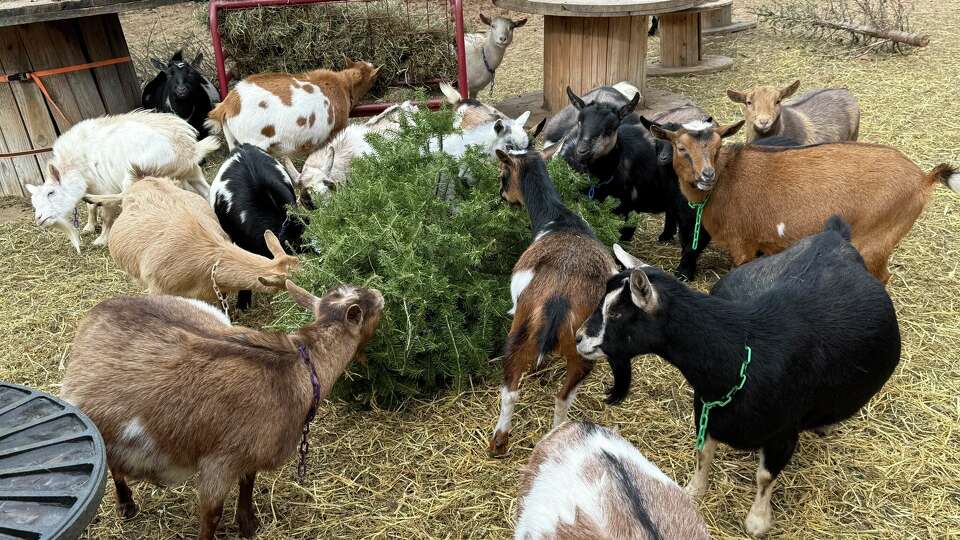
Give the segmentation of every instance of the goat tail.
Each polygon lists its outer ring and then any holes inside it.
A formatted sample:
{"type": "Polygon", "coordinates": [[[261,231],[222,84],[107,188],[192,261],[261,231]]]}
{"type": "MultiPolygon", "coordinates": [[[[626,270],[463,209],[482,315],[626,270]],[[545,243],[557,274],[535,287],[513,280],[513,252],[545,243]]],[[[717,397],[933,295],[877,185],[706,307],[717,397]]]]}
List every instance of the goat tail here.
{"type": "Polygon", "coordinates": [[[955,167],[945,163],[941,163],[932,169],[927,175],[931,183],[937,182],[941,182],[955,192],[960,194],[960,174],[955,167]]]}
{"type": "Polygon", "coordinates": [[[607,356],[608,363],[610,366],[614,381],[612,387],[606,390],[607,397],[605,401],[608,404],[614,405],[622,402],[629,392],[632,381],[631,359],[627,358],[614,358],[607,356]]]}
{"type": "Polygon", "coordinates": [[[122,204],[123,196],[122,194],[101,195],[92,195],[88,194],[81,199],[88,204],[91,204],[99,207],[110,204],[122,204]]]}
{"type": "Polygon", "coordinates": [[[447,100],[451,105],[457,105],[462,99],[461,94],[451,85],[442,81],[439,86],[441,91],[447,100]]]}
{"type": "Polygon", "coordinates": [[[218,137],[211,135],[199,141],[196,148],[195,162],[200,163],[206,156],[220,148],[220,141],[218,137]]]}
{"type": "Polygon", "coordinates": [[[541,367],[546,356],[555,349],[558,343],[561,329],[569,317],[570,313],[570,304],[567,298],[560,296],[551,296],[544,305],[542,313],[544,320],[538,338],[538,354],[535,367],[535,370],[541,367]]]}
{"type": "Polygon", "coordinates": [[[640,91],[637,87],[630,83],[625,81],[618,82],[612,86],[625,97],[629,100],[631,100],[638,94],[640,94],[640,91]]]}

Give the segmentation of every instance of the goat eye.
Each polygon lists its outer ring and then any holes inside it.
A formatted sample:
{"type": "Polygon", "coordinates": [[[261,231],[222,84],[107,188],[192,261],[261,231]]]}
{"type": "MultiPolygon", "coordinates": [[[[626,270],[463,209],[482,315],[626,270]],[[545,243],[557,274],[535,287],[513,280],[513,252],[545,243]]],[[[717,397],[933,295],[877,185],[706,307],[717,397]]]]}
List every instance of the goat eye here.
{"type": "Polygon", "coordinates": [[[47,194],[48,199],[49,198],[53,198],[55,192],[52,191],[47,194]]]}
{"type": "Polygon", "coordinates": [[[752,105],[752,101],[748,100],[746,101],[746,105],[748,105],[748,106],[752,105]]]}
{"type": "Polygon", "coordinates": [[[687,151],[687,149],[686,148],[682,146],[678,146],[677,148],[680,153],[686,153],[687,151]]]}

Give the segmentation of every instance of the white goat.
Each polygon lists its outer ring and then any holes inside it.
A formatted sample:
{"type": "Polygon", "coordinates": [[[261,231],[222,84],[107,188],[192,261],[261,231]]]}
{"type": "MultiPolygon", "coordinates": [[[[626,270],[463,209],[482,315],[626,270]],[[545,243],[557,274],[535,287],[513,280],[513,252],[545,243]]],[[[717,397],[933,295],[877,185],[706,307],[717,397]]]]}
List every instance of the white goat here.
{"type": "Polygon", "coordinates": [[[326,196],[345,180],[352,161],[355,157],[372,153],[373,149],[366,140],[366,134],[377,133],[387,138],[391,138],[396,135],[400,127],[400,117],[406,117],[409,122],[413,122],[412,115],[419,108],[411,102],[407,101],[388,108],[382,113],[363,124],[351,124],[347,126],[329,141],[325,146],[314,152],[308,157],[298,178],[297,183],[322,196],[326,196]]]}
{"type": "Polygon", "coordinates": [[[586,422],[567,422],[556,428],[537,444],[522,475],[519,509],[515,535],[515,540],[561,540],[615,538],[623,540],[675,539],[698,540],[710,539],[710,534],[691,497],[615,431],[586,422]]]}
{"type": "Polygon", "coordinates": [[[486,34],[476,33],[465,34],[464,39],[466,58],[469,94],[472,98],[494,80],[496,70],[502,61],[507,48],[512,42],[514,29],[521,27],[528,22],[526,18],[516,21],[503,17],[498,16],[491,19],[481,13],[480,18],[483,23],[490,27],[486,34]]]}
{"type": "Polygon", "coordinates": [[[458,90],[446,83],[440,83],[439,87],[449,104],[454,108],[453,125],[454,129],[469,129],[483,123],[493,122],[498,119],[508,120],[510,118],[497,109],[487,104],[482,103],[475,99],[464,99],[458,90]]]}
{"type": "Polygon", "coordinates": [[[507,151],[525,150],[529,147],[530,138],[524,127],[530,115],[530,111],[526,111],[517,118],[512,120],[508,118],[485,122],[472,128],[466,129],[461,133],[454,133],[447,135],[442,138],[434,137],[429,141],[429,152],[441,151],[455,158],[462,158],[469,146],[479,146],[487,156],[496,157],[496,150],[507,151]]]}
{"type": "MultiPolygon", "coordinates": [[[[53,157],[49,163],[49,177],[43,185],[27,187],[30,192],[37,225],[57,227],[65,232],[76,250],[80,253],[80,234],[67,218],[86,194],[98,195],[119,194],[128,188],[132,182],[131,170],[135,168],[153,171],[179,181],[203,197],[207,196],[209,188],[199,164],[205,156],[220,147],[218,139],[211,136],[197,142],[197,131],[184,120],[172,114],[137,110],[132,112],[81,121],[57,139],[53,147],[53,157]]],[[[106,244],[116,211],[115,207],[105,207],[101,210],[103,230],[93,245],[106,244]]],[[[95,229],[97,212],[91,210],[84,232],[91,232],[95,229]]]]}

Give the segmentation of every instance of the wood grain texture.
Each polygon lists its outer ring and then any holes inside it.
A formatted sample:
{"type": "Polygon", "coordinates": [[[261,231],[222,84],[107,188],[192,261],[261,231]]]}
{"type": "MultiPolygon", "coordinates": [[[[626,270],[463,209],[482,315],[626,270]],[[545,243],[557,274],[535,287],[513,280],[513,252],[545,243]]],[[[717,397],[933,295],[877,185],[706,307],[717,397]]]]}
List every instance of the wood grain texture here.
{"type": "Polygon", "coordinates": [[[527,13],[569,17],[615,17],[662,14],[693,8],[702,4],[708,3],[708,0],[492,0],[496,6],[505,9],[527,13]]]}
{"type": "MultiPolygon", "coordinates": [[[[140,96],[131,93],[125,83],[121,73],[125,71],[130,71],[135,79],[132,62],[93,69],[92,73],[96,80],[106,112],[110,114],[118,114],[128,112],[138,106],[140,102],[140,96]]],[[[114,24],[119,25],[119,17],[115,14],[83,18],[76,21],[80,31],[89,61],[105,60],[125,55],[117,53],[108,38],[107,26],[114,24]]]]}
{"type": "Polygon", "coordinates": [[[0,27],[21,24],[62,19],[68,19],[149,8],[185,2],[190,0],[0,0],[0,27]]]}
{"type": "Polygon", "coordinates": [[[700,17],[699,13],[684,12],[665,15],[661,17],[660,23],[661,41],[661,51],[660,64],[664,67],[682,67],[693,66],[699,63],[701,59],[700,36],[700,17]]]}

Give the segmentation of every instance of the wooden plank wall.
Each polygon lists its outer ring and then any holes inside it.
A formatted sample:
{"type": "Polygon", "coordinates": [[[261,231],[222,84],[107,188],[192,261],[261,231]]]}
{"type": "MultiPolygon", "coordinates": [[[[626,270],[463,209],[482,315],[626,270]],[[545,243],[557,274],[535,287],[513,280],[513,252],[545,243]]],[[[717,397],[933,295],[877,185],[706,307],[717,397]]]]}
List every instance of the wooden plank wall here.
{"type": "MultiPolygon", "coordinates": [[[[80,120],[130,111],[140,104],[140,87],[131,62],[101,68],[45,77],[43,81],[53,99],[65,114],[66,119],[54,112],[33,81],[0,84],[0,153],[51,147],[58,136],[80,120]]],[[[68,66],[129,55],[117,14],[109,14],[77,19],[26,24],[5,28],[0,33],[0,68],[5,74],[68,66]]],[[[25,184],[43,183],[51,153],[17,158],[0,158],[0,195],[26,195],[25,184]]]]}
{"type": "Polygon", "coordinates": [[[627,81],[644,91],[646,63],[648,16],[616,17],[593,17],[589,18],[546,16],[544,20],[544,105],[554,113],[569,103],[564,89],[569,85],[576,93],[581,94],[597,86],[627,81]]]}

